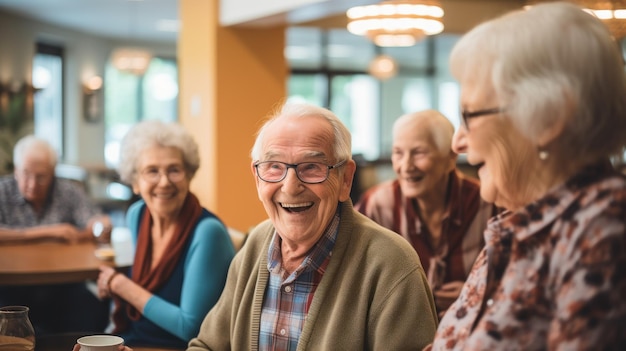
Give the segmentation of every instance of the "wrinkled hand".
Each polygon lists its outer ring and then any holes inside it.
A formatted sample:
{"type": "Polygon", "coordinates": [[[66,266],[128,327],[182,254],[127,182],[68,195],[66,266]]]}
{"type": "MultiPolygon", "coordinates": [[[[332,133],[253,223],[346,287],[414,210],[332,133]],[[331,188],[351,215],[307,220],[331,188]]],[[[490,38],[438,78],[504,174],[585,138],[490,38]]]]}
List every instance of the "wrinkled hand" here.
{"type": "Polygon", "coordinates": [[[464,284],[464,281],[454,281],[442,285],[440,288],[434,291],[434,297],[436,306],[439,311],[446,311],[449,307],[458,297],[464,284]]]}
{"type": "Polygon", "coordinates": [[[99,266],[100,271],[99,276],[97,280],[97,287],[98,297],[101,299],[110,298],[112,295],[109,284],[111,279],[118,272],[114,268],[107,266],[99,266]]]}
{"type": "MultiPolygon", "coordinates": [[[[118,351],[134,351],[131,348],[123,345],[119,345],[121,346],[118,346],[118,351]]],[[[79,344],[75,344],[72,351],[79,351],[81,347],[80,346],[79,344]]]]}
{"type": "Polygon", "coordinates": [[[61,224],[50,225],[46,230],[46,235],[48,238],[62,240],[70,243],[74,243],[80,241],[83,237],[82,232],[78,228],[73,225],[66,223],[59,223],[61,224]]]}

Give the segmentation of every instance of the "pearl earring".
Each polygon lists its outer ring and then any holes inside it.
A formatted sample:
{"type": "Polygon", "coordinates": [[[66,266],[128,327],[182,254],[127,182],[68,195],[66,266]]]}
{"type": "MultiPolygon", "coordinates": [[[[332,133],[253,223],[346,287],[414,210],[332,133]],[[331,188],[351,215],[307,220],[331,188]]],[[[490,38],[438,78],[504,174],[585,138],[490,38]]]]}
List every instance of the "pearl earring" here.
{"type": "Polygon", "coordinates": [[[548,159],[549,155],[549,152],[545,150],[539,150],[538,156],[540,160],[544,161],[548,159]]]}

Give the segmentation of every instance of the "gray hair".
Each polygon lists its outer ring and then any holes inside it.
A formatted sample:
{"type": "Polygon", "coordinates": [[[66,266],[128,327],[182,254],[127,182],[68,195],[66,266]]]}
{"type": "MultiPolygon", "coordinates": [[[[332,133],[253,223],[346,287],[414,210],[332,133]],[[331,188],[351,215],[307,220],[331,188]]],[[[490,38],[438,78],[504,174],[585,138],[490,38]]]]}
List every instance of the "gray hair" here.
{"type": "Polygon", "coordinates": [[[442,114],[438,111],[430,109],[412,113],[406,114],[400,117],[394,122],[392,132],[393,139],[395,140],[400,130],[411,129],[416,128],[419,124],[419,127],[425,127],[432,138],[437,148],[441,154],[447,154],[451,152],[451,147],[454,131],[454,127],[450,121],[442,114]]]}
{"type": "Polygon", "coordinates": [[[460,39],[451,52],[450,65],[452,73],[461,83],[471,81],[479,88],[493,86],[500,106],[506,109],[505,115],[532,142],[537,144],[541,133],[562,122],[565,127],[551,145],[551,154],[556,153],[557,160],[562,164],[577,162],[581,165],[599,160],[620,152],[626,144],[626,77],[619,47],[602,22],[573,4],[560,2],[535,5],[527,11],[515,11],[499,18],[479,25],[460,39]]]}
{"type": "Polygon", "coordinates": [[[180,125],[176,123],[168,123],[157,120],[145,120],[138,123],[130,129],[123,139],[120,148],[120,161],[118,167],[118,172],[122,181],[129,184],[133,183],[136,174],[138,162],[142,152],[146,149],[157,146],[162,147],[172,147],[182,151],[183,162],[190,179],[194,176],[200,165],[200,160],[198,146],[190,133],[180,125]]]}
{"type": "Polygon", "coordinates": [[[275,111],[258,131],[256,139],[251,152],[251,157],[253,161],[257,161],[261,159],[262,145],[265,132],[274,122],[282,118],[289,117],[296,117],[317,116],[322,117],[328,121],[332,127],[334,136],[334,141],[333,150],[336,161],[346,160],[350,160],[352,156],[351,151],[351,135],[348,129],[336,115],[328,109],[305,103],[287,103],[275,111]]]}
{"type": "Polygon", "coordinates": [[[22,165],[25,157],[30,154],[46,155],[51,167],[54,168],[57,163],[57,154],[55,150],[49,142],[34,135],[27,135],[19,140],[14,147],[13,152],[13,161],[15,168],[20,168],[22,165]]]}

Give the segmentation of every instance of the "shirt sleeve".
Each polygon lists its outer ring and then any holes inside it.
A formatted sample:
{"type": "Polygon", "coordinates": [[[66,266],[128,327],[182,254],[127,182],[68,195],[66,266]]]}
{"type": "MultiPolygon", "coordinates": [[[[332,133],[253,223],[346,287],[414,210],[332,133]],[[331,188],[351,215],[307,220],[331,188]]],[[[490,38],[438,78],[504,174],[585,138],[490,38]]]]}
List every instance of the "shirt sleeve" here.
{"type": "Polygon", "coordinates": [[[184,340],[189,340],[197,335],[202,321],[207,313],[219,298],[224,287],[229,266],[235,253],[227,231],[223,224],[213,218],[206,218],[199,223],[185,261],[183,282],[181,294],[180,306],[170,303],[155,295],[150,298],[144,308],[143,315],[159,326],[184,340]]]}
{"type": "Polygon", "coordinates": [[[59,194],[55,194],[55,198],[57,198],[67,205],[72,207],[73,218],[74,222],[73,224],[80,228],[85,228],[89,220],[96,215],[102,213],[101,209],[93,203],[84,190],[77,185],[68,181],[64,181],[60,180],[59,194]]]}
{"type": "Polygon", "coordinates": [[[382,225],[383,221],[383,216],[381,213],[381,207],[383,206],[383,202],[381,198],[381,190],[382,185],[376,185],[365,192],[359,200],[354,206],[357,211],[368,217],[378,223],[382,225]]]}

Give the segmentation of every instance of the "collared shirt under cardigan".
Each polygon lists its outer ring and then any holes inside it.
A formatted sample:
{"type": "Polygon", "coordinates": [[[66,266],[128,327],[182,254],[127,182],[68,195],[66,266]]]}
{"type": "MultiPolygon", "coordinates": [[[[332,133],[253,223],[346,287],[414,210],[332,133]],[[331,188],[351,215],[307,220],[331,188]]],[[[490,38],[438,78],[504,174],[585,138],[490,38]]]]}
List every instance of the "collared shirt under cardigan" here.
{"type": "Polygon", "coordinates": [[[332,255],[340,220],[338,210],[330,224],[316,244],[309,251],[303,261],[293,273],[289,274],[282,266],[281,239],[275,232],[268,253],[268,269],[270,273],[270,278],[262,308],[260,342],[260,350],[295,350],[315,291],[321,280],[332,255]]]}
{"type": "Polygon", "coordinates": [[[515,212],[504,213],[490,222],[486,235],[487,245],[478,257],[458,300],[452,304],[440,324],[432,350],[626,350],[626,197],[626,180],[624,176],[600,166],[583,171],[565,184],[553,189],[541,199],[515,212]]]}
{"type": "MultiPolygon", "coordinates": [[[[418,257],[412,247],[402,238],[355,211],[350,200],[341,204],[340,223],[332,257],[312,300],[300,338],[297,350],[418,350],[432,341],[437,319],[433,299],[418,257]]],[[[239,351],[259,350],[259,336],[261,309],[269,278],[267,267],[267,254],[275,229],[268,219],[256,227],[250,234],[246,243],[235,257],[230,267],[225,289],[220,299],[204,320],[198,336],[190,341],[187,351],[212,350],[228,350],[239,351]]]]}

